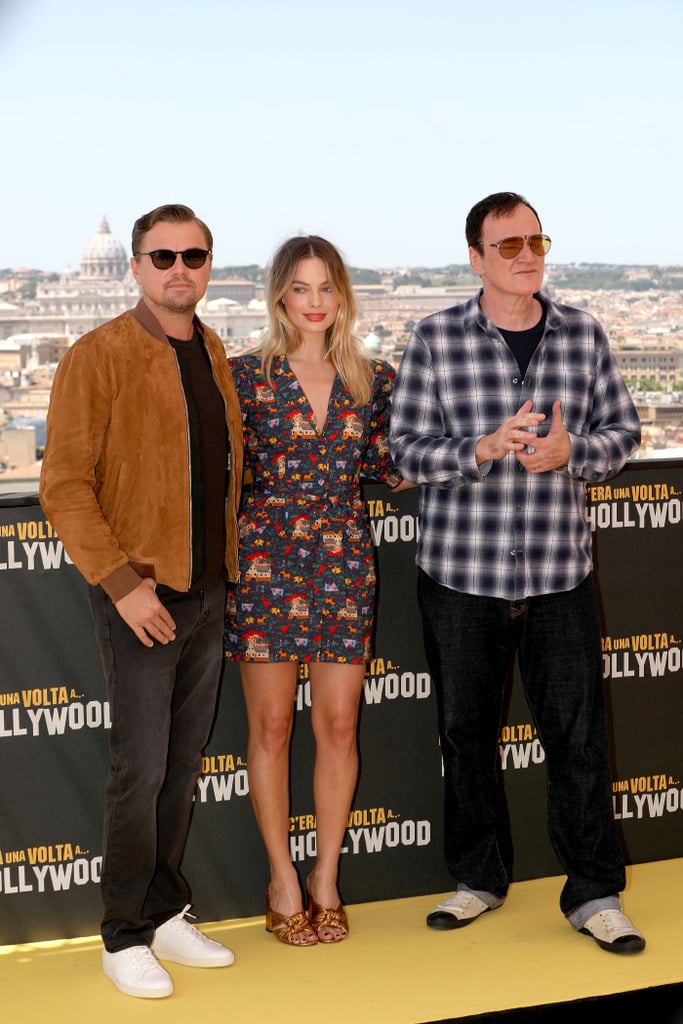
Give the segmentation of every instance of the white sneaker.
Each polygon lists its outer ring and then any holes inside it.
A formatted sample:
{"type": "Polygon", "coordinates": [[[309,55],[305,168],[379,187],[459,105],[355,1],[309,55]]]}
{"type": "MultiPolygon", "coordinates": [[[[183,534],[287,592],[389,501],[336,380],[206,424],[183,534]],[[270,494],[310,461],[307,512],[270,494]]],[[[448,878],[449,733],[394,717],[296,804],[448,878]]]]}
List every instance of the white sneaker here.
{"type": "Polygon", "coordinates": [[[185,919],[191,905],[187,905],[182,911],[157,928],[151,948],[153,952],[159,959],[174,962],[186,966],[207,968],[229,966],[234,962],[234,953],[228,948],[206,937],[185,919]]]}
{"type": "Polygon", "coordinates": [[[646,944],[644,937],[621,911],[616,909],[607,909],[597,913],[586,921],[580,932],[592,936],[601,948],[617,953],[634,953],[642,951],[646,944]]]}
{"type": "Polygon", "coordinates": [[[448,930],[468,925],[485,912],[496,908],[488,905],[473,893],[466,890],[459,890],[448,899],[437,905],[434,911],[427,916],[426,921],[428,926],[440,930],[448,930]]]}
{"type": "Polygon", "coordinates": [[[162,998],[172,995],[174,990],[172,979],[146,945],[136,945],[117,952],[111,953],[104,949],[102,958],[104,973],[122,993],[130,996],[144,998],[162,998]]]}

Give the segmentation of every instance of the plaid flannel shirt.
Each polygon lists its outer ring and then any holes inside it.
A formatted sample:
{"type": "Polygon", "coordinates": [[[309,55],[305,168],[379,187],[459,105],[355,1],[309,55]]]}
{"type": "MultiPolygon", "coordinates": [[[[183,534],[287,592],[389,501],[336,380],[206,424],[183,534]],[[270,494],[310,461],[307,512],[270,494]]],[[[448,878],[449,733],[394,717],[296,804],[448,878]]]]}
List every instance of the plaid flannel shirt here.
{"type": "Polygon", "coordinates": [[[463,304],[430,315],[415,326],[402,358],[393,394],[390,427],[390,448],[395,464],[404,477],[419,484],[419,534],[416,562],[437,583],[462,592],[511,600],[570,590],[583,581],[592,569],[592,540],[586,511],[585,482],[601,482],[614,476],[640,444],[640,422],[601,325],[585,311],[552,302],[544,293],[536,295],[546,308],[545,330],[524,377],[499,331],[481,312],[478,295],[463,304]],[[550,429],[552,402],[560,399],[564,424],[570,435],[571,453],[567,467],[530,475],[512,455],[477,466],[474,447],[481,436],[493,432],[530,398],[534,411],[547,415],[537,430],[540,437],[550,429]]]}

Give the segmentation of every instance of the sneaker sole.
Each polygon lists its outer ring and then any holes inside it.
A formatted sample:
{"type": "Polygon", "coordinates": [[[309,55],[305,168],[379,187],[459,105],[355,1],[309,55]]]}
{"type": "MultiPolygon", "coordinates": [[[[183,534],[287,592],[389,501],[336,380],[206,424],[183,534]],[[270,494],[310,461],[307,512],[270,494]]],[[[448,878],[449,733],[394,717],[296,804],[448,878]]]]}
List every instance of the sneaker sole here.
{"type": "Polygon", "coordinates": [[[150,989],[138,989],[132,986],[127,986],[119,983],[111,973],[104,969],[104,974],[114,985],[121,993],[132,997],[152,999],[166,998],[172,995],[174,991],[172,983],[169,989],[163,991],[150,989]]]}
{"type": "Polygon", "coordinates": [[[600,939],[587,929],[583,928],[579,932],[590,937],[604,950],[618,954],[634,954],[640,952],[645,948],[646,942],[637,936],[627,937],[623,939],[618,939],[611,943],[600,939]]]}
{"type": "Polygon", "coordinates": [[[168,953],[158,949],[153,945],[151,950],[159,960],[170,962],[189,967],[210,968],[226,967],[234,964],[234,954],[231,958],[215,959],[209,959],[182,957],[179,955],[168,953]]]}
{"type": "Polygon", "coordinates": [[[452,914],[445,911],[435,911],[429,914],[426,919],[427,926],[436,930],[451,930],[467,926],[474,922],[486,912],[491,909],[487,907],[484,911],[470,918],[459,918],[452,914]]]}

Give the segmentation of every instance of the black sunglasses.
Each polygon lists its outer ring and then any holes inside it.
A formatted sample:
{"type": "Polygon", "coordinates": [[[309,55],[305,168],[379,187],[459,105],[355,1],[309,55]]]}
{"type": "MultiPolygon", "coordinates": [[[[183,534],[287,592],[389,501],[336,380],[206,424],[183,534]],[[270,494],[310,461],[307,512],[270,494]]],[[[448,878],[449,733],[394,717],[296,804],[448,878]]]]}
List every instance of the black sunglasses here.
{"type": "Polygon", "coordinates": [[[505,238],[498,242],[494,243],[489,243],[490,246],[498,248],[500,255],[505,259],[509,260],[514,258],[521,252],[525,242],[528,244],[530,250],[534,255],[541,256],[545,255],[550,251],[551,245],[551,241],[550,237],[544,234],[539,233],[525,236],[513,236],[505,238]]]}
{"type": "Polygon", "coordinates": [[[198,248],[190,248],[183,251],[176,251],[165,249],[160,249],[148,252],[137,252],[136,258],[143,255],[148,255],[156,269],[163,270],[170,269],[175,263],[178,255],[180,255],[185,266],[191,269],[198,269],[204,266],[208,256],[212,254],[212,250],[206,250],[198,248]]]}

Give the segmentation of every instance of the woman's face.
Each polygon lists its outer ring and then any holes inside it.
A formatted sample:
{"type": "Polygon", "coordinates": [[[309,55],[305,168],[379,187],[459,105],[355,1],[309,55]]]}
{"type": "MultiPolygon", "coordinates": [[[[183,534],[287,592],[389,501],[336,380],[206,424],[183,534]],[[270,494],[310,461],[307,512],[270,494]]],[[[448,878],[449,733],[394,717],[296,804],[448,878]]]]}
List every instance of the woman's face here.
{"type": "Polygon", "coordinates": [[[334,324],[340,305],[328,280],[328,272],[325,262],[317,257],[310,257],[300,261],[297,266],[294,277],[282,300],[284,307],[293,326],[303,335],[320,335],[324,337],[327,330],[334,324]]]}

